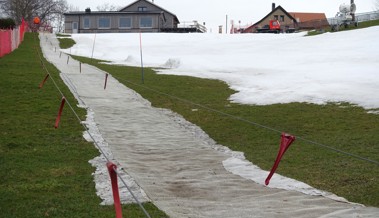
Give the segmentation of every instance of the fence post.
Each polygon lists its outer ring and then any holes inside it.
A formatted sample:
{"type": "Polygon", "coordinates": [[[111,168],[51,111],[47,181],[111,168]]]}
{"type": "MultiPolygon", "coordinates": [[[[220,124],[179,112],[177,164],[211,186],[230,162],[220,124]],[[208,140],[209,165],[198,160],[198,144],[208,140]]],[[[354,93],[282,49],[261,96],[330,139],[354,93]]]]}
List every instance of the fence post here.
{"type": "Polygon", "coordinates": [[[274,164],[268,176],[265,181],[265,184],[268,185],[272,176],[276,170],[281,160],[281,159],[286,151],[295,139],[295,136],[290,135],[283,133],[282,132],[281,139],[280,148],[276,159],[274,164]]]}
{"type": "Polygon", "coordinates": [[[110,175],[112,187],[112,191],[114,200],[114,204],[116,213],[116,218],[122,218],[122,211],[120,199],[119,194],[119,192],[117,180],[117,174],[115,170],[117,167],[114,163],[110,162],[108,162],[107,165],[108,171],[110,175]]]}
{"type": "Polygon", "coordinates": [[[107,72],[105,75],[104,89],[105,90],[107,86],[107,83],[109,74],[107,72]]]}
{"type": "Polygon", "coordinates": [[[63,110],[64,104],[65,106],[65,101],[66,101],[65,97],[62,97],[61,103],[58,114],[56,119],[55,126],[54,124],[55,129],[57,129],[59,125],[61,117],[61,115],[63,110]]]}
{"type": "Polygon", "coordinates": [[[41,89],[47,80],[50,75],[49,73],[47,74],[46,75],[43,81],[40,83],[39,88],[40,89],[41,89]]]}

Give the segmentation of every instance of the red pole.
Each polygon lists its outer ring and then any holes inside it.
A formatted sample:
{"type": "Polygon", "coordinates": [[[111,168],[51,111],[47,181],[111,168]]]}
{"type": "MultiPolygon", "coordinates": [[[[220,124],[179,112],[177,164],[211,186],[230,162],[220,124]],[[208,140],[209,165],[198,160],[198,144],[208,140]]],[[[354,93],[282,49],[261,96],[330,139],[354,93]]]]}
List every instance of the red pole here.
{"type": "Polygon", "coordinates": [[[279,151],[277,157],[273,166],[268,176],[265,181],[265,184],[268,185],[270,181],[271,178],[275,172],[284,154],[289,147],[295,139],[295,136],[289,135],[285,133],[282,133],[281,138],[281,142],[279,151]]]}
{"type": "Polygon", "coordinates": [[[117,174],[115,170],[117,167],[114,163],[110,162],[108,162],[107,165],[108,171],[110,175],[112,187],[112,191],[114,199],[114,203],[116,214],[116,218],[122,218],[122,211],[120,199],[119,194],[119,192],[117,180],[117,174]]]}
{"type": "Polygon", "coordinates": [[[39,88],[40,89],[41,89],[49,77],[49,73],[47,74],[46,75],[43,81],[40,83],[39,88]]]}
{"type": "Polygon", "coordinates": [[[66,101],[65,97],[62,97],[61,103],[58,114],[56,119],[55,126],[53,126],[57,129],[59,125],[61,117],[61,115],[63,110],[64,104],[65,106],[65,101],[66,101]]]}
{"type": "Polygon", "coordinates": [[[106,73],[105,77],[104,90],[106,89],[107,85],[108,75],[110,74],[106,73]]]}

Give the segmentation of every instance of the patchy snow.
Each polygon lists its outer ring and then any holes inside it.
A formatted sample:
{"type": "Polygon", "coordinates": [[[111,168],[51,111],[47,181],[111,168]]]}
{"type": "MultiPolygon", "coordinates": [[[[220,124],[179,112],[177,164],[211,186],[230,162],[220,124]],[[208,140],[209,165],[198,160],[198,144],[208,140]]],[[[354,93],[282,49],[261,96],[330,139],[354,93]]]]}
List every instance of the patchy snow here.
{"type": "MultiPolygon", "coordinates": [[[[111,182],[108,171],[106,165],[108,161],[103,154],[101,154],[88,162],[97,169],[95,171],[93,174],[96,186],[97,194],[102,200],[101,205],[111,205],[114,203],[113,199],[111,182]]],[[[145,193],[130,175],[127,174],[122,168],[117,171],[122,180],[118,177],[118,183],[121,203],[125,204],[128,203],[137,203],[123,182],[124,181],[126,184],[132,191],[134,195],[138,200],[140,202],[146,202],[150,201],[150,200],[145,193]]],[[[96,143],[100,152],[103,152],[109,160],[119,166],[118,161],[114,158],[107,142],[103,138],[97,127],[97,125],[94,119],[94,112],[88,108],[86,119],[83,123],[87,126],[88,130],[83,133],[83,136],[87,141],[96,143]]]]}
{"type": "MultiPolygon", "coordinates": [[[[243,34],[227,35],[205,34],[182,34],[150,33],[142,34],[143,61],[145,66],[167,68],[159,72],[166,74],[185,75],[222,80],[229,84],[231,88],[239,92],[229,97],[232,102],[263,105],[279,103],[304,102],[319,104],[324,104],[328,102],[348,102],[369,109],[379,108],[379,41],[377,37],[379,26],[359,30],[324,34],[311,37],[304,37],[304,33],[290,34],[243,34]]],[[[93,57],[99,59],[111,61],[115,64],[120,64],[140,66],[140,39],[139,34],[98,34],[96,38],[93,57]]],[[[77,43],[71,50],[71,54],[91,57],[94,43],[94,34],[77,34],[72,37],[77,43]]]]}
{"type": "MultiPolygon", "coordinates": [[[[159,72],[163,74],[188,75],[197,77],[223,80],[238,92],[230,97],[230,101],[239,103],[263,105],[279,103],[304,102],[319,104],[324,104],[328,102],[346,102],[363,107],[371,113],[378,113],[379,105],[379,41],[377,37],[379,26],[354,31],[330,33],[312,37],[304,37],[304,33],[290,34],[254,34],[232,35],[200,34],[174,34],[156,33],[142,34],[143,54],[144,66],[160,68],[159,72]]],[[[93,58],[106,60],[116,64],[140,66],[140,34],[98,34],[94,43],[95,34],[73,34],[73,38],[77,44],[65,52],[75,55],[91,57],[94,48],[93,58]]],[[[268,173],[246,161],[243,154],[215,144],[200,130],[195,130],[197,136],[205,139],[214,149],[222,151],[231,156],[223,162],[224,168],[233,173],[262,184],[268,173]]],[[[318,190],[298,181],[275,174],[269,187],[293,190],[312,195],[322,195],[340,201],[347,201],[330,193],[318,190]]],[[[96,172],[94,176],[101,176],[106,172],[96,172]]],[[[181,123],[186,122],[176,117],[176,121],[181,123]]],[[[185,124],[186,128],[197,128],[187,124],[185,124]]]]}
{"type": "MultiPolygon", "coordinates": [[[[61,73],[60,75],[62,79],[76,98],[79,104],[77,106],[81,108],[85,108],[87,111],[86,120],[81,123],[86,126],[86,131],[83,132],[84,139],[89,142],[93,142],[101,154],[88,162],[96,169],[93,174],[95,183],[96,193],[102,200],[101,205],[110,205],[114,204],[111,181],[108,170],[106,166],[108,161],[120,166],[114,156],[108,144],[103,137],[99,130],[95,121],[95,113],[85,105],[85,102],[81,98],[73,82],[72,82],[67,74],[61,73]]],[[[138,199],[139,202],[149,202],[150,200],[144,191],[126,171],[122,169],[117,169],[118,177],[118,184],[121,203],[125,204],[130,203],[136,203],[136,201],[133,197],[128,188],[133,192],[134,197],[138,199]],[[128,187],[125,186],[124,181],[128,187]]]]}

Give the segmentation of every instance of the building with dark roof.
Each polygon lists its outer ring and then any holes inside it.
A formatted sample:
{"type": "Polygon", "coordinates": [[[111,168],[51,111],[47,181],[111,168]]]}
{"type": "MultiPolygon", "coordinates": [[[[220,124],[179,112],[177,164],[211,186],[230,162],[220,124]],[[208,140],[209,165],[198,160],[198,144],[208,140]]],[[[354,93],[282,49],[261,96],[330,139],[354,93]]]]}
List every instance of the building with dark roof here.
{"type": "Polygon", "coordinates": [[[180,22],[177,16],[169,11],[147,0],[138,0],[117,11],[92,11],[88,8],[84,11],[80,11],[65,13],[65,33],[115,33],[138,32],[167,32],[167,30],[175,30],[180,22]]]}
{"type": "Polygon", "coordinates": [[[276,7],[274,2],[272,5],[272,10],[267,15],[257,22],[243,30],[242,33],[253,33],[257,32],[257,29],[269,24],[270,20],[278,20],[280,23],[282,32],[285,32],[290,29],[292,30],[294,29],[298,30],[305,29],[317,29],[322,28],[329,25],[327,21],[326,17],[324,13],[316,13],[294,12],[288,12],[282,7],[280,5],[276,7]]]}

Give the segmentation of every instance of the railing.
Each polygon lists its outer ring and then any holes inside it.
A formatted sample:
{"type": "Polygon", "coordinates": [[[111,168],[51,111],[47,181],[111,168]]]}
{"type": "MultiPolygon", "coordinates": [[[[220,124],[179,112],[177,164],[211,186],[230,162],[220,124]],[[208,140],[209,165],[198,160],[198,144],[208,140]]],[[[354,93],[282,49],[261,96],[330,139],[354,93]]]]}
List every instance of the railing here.
{"type": "Polygon", "coordinates": [[[360,13],[355,15],[357,21],[360,22],[374,20],[379,20],[379,10],[377,11],[365,13],[360,13]]]}
{"type": "MultiPolygon", "coordinates": [[[[379,20],[379,10],[377,11],[363,13],[359,13],[355,14],[355,19],[357,22],[361,22],[373,20],[379,20]]],[[[339,24],[339,19],[334,17],[333,18],[329,18],[327,19],[330,25],[335,25],[339,24]]]]}
{"type": "Polygon", "coordinates": [[[189,21],[187,22],[185,21],[178,25],[178,28],[193,28],[197,29],[201,32],[205,33],[207,32],[207,28],[204,25],[200,24],[196,21],[189,21]]]}

